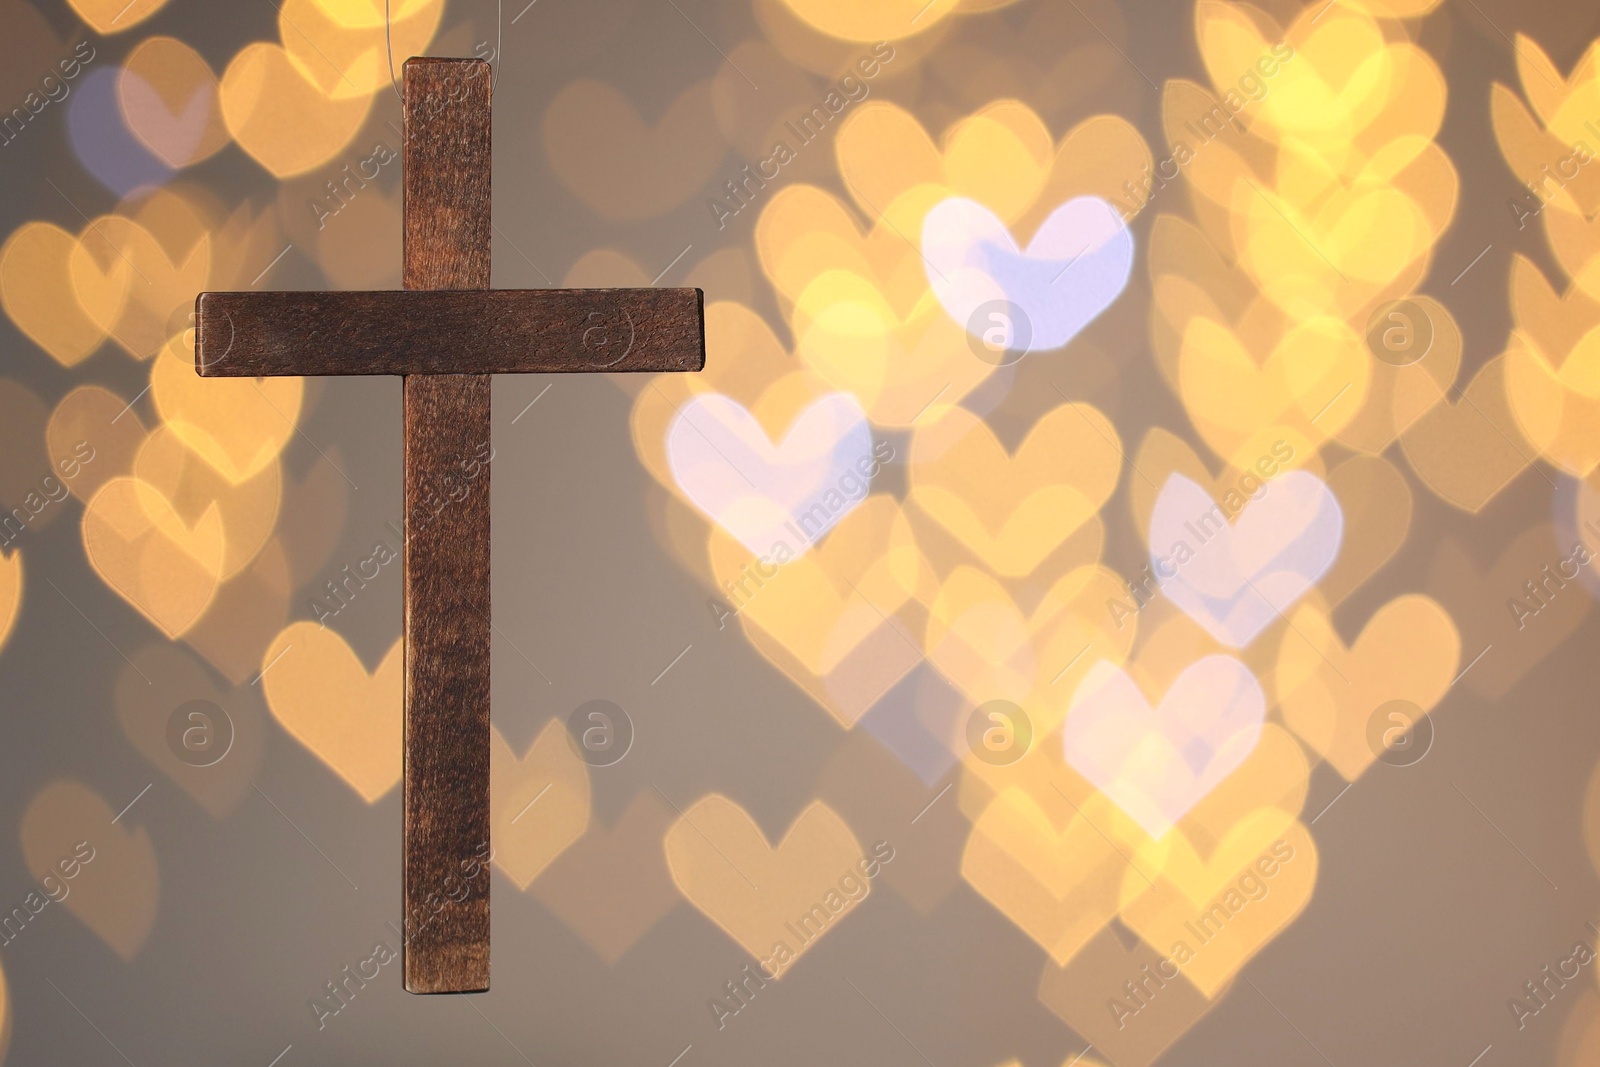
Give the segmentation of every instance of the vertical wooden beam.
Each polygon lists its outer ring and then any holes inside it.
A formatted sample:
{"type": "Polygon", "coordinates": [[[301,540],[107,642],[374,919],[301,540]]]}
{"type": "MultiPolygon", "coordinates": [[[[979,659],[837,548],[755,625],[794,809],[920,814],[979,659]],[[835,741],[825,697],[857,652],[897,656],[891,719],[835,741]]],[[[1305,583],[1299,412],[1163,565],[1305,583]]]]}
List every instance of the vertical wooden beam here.
{"type": "MultiPolygon", "coordinates": [[[[403,834],[404,976],[411,993],[486,991],[489,983],[490,665],[490,378],[486,375],[419,375],[403,377],[406,536],[404,598],[405,689],[403,834]]],[[[482,60],[412,58],[404,65],[404,288],[409,289],[486,289],[490,287],[491,70],[482,60]]]]}

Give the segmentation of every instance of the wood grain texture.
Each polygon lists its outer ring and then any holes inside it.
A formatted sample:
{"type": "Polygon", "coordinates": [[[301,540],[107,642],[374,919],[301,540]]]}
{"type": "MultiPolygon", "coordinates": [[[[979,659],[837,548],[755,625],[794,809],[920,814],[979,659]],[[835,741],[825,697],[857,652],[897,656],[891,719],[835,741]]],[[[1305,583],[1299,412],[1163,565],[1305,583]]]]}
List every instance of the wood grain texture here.
{"type": "MultiPolygon", "coordinates": [[[[405,377],[403,381],[406,533],[404,584],[405,691],[403,833],[404,979],[412,993],[478,992],[489,988],[490,871],[464,877],[481,861],[490,836],[490,508],[489,503],[490,379],[482,373],[405,377]]],[[[404,228],[403,283],[407,289],[487,289],[490,284],[491,69],[481,60],[412,59],[404,65],[404,228]]]]}
{"type": "MultiPolygon", "coordinates": [[[[196,366],[201,376],[235,376],[396,374],[699,371],[704,365],[703,295],[699,289],[462,290],[448,291],[203,293],[197,300],[196,366]]],[[[415,242],[408,222],[408,249],[415,242]]]]}

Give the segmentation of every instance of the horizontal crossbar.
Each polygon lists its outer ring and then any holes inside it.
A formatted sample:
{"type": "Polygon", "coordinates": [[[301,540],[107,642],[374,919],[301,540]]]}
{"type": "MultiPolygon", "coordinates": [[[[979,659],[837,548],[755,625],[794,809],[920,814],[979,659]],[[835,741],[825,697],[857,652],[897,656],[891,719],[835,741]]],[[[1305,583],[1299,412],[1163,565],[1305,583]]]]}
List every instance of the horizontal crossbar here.
{"type": "Polygon", "coordinates": [[[699,371],[705,364],[703,293],[698,289],[633,289],[449,290],[337,292],[216,292],[199,294],[196,304],[196,366],[204,377],[699,371]]]}

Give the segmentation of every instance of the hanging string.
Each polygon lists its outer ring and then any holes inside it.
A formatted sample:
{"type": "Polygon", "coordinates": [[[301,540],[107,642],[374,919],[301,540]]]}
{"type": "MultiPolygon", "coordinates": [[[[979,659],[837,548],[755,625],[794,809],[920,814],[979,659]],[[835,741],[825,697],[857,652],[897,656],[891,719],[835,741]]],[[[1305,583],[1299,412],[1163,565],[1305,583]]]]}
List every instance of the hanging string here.
{"type": "Polygon", "coordinates": [[[493,75],[491,82],[491,92],[496,88],[501,67],[503,61],[501,51],[503,44],[503,0],[497,0],[497,21],[496,44],[494,52],[493,75]]]}
{"type": "MultiPolygon", "coordinates": [[[[404,105],[404,99],[395,77],[392,46],[392,27],[391,0],[384,0],[385,8],[385,28],[386,62],[391,78],[391,86],[398,100],[404,105]]],[[[503,0],[497,0],[497,25],[493,67],[494,72],[491,84],[491,91],[497,87],[500,70],[501,53],[503,46],[503,0]]]]}

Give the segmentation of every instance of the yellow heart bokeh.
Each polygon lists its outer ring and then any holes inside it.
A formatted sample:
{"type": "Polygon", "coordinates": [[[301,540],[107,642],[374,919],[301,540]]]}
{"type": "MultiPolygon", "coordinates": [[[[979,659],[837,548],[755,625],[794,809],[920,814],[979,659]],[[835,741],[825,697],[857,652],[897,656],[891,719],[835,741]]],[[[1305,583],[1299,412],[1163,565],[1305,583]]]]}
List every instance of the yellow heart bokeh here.
{"type": "Polygon", "coordinates": [[[397,639],[374,671],[369,673],[340,634],[306,620],[286,627],[264,652],[260,681],[271,711],[286,731],[333,770],[369,804],[376,802],[399,782],[402,772],[403,661],[402,642],[397,639]]]}
{"type": "Polygon", "coordinates": [[[1037,999],[1119,1067],[1148,1067],[1211,1010],[1213,1002],[1190,982],[1165,954],[1167,945],[1158,949],[1125,932],[1106,929],[1089,941],[1074,960],[1063,968],[1046,961],[1039,983],[1037,999]]]}
{"type": "Polygon", "coordinates": [[[853,394],[874,423],[884,426],[908,427],[947,412],[994,371],[993,363],[977,357],[967,331],[950,317],[931,290],[925,290],[914,306],[901,315],[870,280],[844,270],[827,270],[813,280],[797,298],[791,322],[797,354],[809,370],[835,389],[853,394]]]}
{"type": "Polygon", "coordinates": [[[428,8],[437,6],[439,0],[391,0],[386,5],[385,0],[315,0],[317,6],[327,18],[334,20],[340,26],[351,28],[381,28],[390,17],[397,23],[408,20],[428,8]]]}
{"type": "Polygon", "coordinates": [[[1436,236],[1433,222],[1414,198],[1392,184],[1335,192],[1308,210],[1276,191],[1243,183],[1235,188],[1232,223],[1241,266],[1250,273],[1263,293],[1289,315],[1302,319],[1332,308],[1346,314],[1394,284],[1405,285],[1422,272],[1416,266],[1427,254],[1436,236]]]}
{"type": "Polygon", "coordinates": [[[556,858],[586,832],[590,818],[590,786],[587,764],[576,754],[563,722],[554,718],[545,725],[524,754],[519,757],[496,728],[491,727],[491,821],[495,863],[522,889],[526,889],[556,858]]]}
{"type": "Polygon", "coordinates": [[[1011,786],[1000,793],[974,823],[961,859],[961,874],[974,889],[1046,950],[1058,965],[1064,965],[1129,902],[1146,888],[1102,826],[1126,819],[1101,795],[1097,794],[1059,829],[1029,793],[1011,786]]]}
{"type": "Polygon", "coordinates": [[[147,438],[146,428],[133,406],[117,394],[98,385],[79,385],[65,395],[52,413],[46,428],[46,447],[52,459],[63,472],[76,469],[76,477],[62,479],[74,496],[86,501],[107,481],[116,476],[132,474],[134,459],[147,438]]]}
{"type": "Polygon", "coordinates": [[[1530,464],[1535,451],[1523,438],[1507,396],[1508,357],[1504,355],[1491,359],[1481,367],[1456,400],[1438,404],[1421,416],[1400,438],[1401,447],[1415,474],[1436,496],[1462,510],[1476,514],[1530,464]]]}
{"type": "Polygon", "coordinates": [[[800,813],[776,848],[770,844],[753,818],[732,799],[713,793],[689,806],[666,834],[664,846],[672,879],[685,898],[745,950],[762,962],[768,977],[782,976],[797,958],[828,933],[870,892],[872,877],[894,852],[880,841],[869,858],[843,820],[824,803],[815,800],[800,813]]]}
{"type": "Polygon", "coordinates": [[[143,360],[162,350],[167,343],[174,313],[192,306],[197,294],[208,286],[211,263],[211,238],[196,215],[177,196],[156,194],[141,213],[163,230],[161,238],[139,219],[116,214],[99,217],[88,224],[69,255],[69,269],[73,290],[85,314],[131,356],[143,360]],[[179,247],[167,247],[163,236],[181,240],[179,247]]]}
{"type": "Polygon", "coordinates": [[[960,567],[943,582],[930,604],[924,643],[930,663],[977,706],[998,698],[1023,706],[1032,719],[1035,736],[1047,736],[1064,717],[1078,683],[1101,660],[1119,664],[1125,660],[1138,630],[1137,618],[1118,617],[1110,608],[1112,601],[1125,595],[1126,586],[1114,572],[1097,565],[1079,567],[1060,578],[1039,598],[1028,617],[994,577],[974,567],[960,567]]]}
{"type": "Polygon", "coordinates": [[[216,100],[220,83],[203,56],[176,38],[158,36],[145,39],[128,55],[118,76],[118,104],[130,132],[168,166],[176,170],[207,159],[228,144],[228,134],[216,100]]]}
{"type": "Polygon", "coordinates": [[[126,4],[121,0],[68,0],[72,7],[82,19],[101,35],[108,35],[124,31],[155,14],[165,6],[167,0],[132,0],[126,4]]]}
{"type": "Polygon", "coordinates": [[[1514,334],[1505,354],[1505,386],[1510,409],[1524,438],[1548,461],[1579,479],[1600,466],[1600,326],[1594,327],[1565,355],[1544,352],[1527,334],[1514,334]]]}
{"type": "Polygon", "coordinates": [[[289,622],[289,599],[293,589],[291,566],[280,538],[270,538],[249,563],[221,585],[202,617],[183,634],[183,641],[202,656],[234,685],[243,685],[260,674],[263,652],[289,622]]]}
{"type": "Polygon", "coordinates": [[[1369,363],[1371,379],[1363,406],[1335,435],[1341,444],[1374,455],[1381,453],[1429,410],[1444,400],[1459,371],[1463,346],[1461,331],[1449,311],[1437,301],[1427,296],[1415,296],[1382,305],[1374,315],[1366,337],[1368,349],[1377,357],[1369,363]]]}
{"type": "Polygon", "coordinates": [[[120,476],[107,481],[86,504],[82,525],[83,542],[90,566],[113,589],[171,639],[183,634],[201,618],[217,592],[224,564],[226,543],[220,514],[214,505],[206,508],[191,528],[159,489],[134,477],[120,476]]]}
{"type": "Polygon", "coordinates": [[[853,212],[832,194],[811,184],[795,184],[778,191],[763,209],[756,225],[756,246],[764,271],[781,296],[792,305],[813,281],[832,270],[866,279],[896,313],[903,315],[915,307],[929,290],[927,269],[919,253],[920,242],[907,241],[908,235],[920,235],[925,215],[949,194],[941,185],[919,185],[883,205],[883,214],[869,216],[874,223],[863,233],[853,212]]]}
{"type": "MultiPolygon", "coordinates": [[[[1229,980],[1308,905],[1314,891],[1319,864],[1318,850],[1308,828],[1290,819],[1278,838],[1267,849],[1240,853],[1238,858],[1248,857],[1244,870],[1231,885],[1199,905],[1165,881],[1139,897],[1123,911],[1122,918],[1147,944],[1160,947],[1184,977],[1209,998],[1217,995],[1229,980]]],[[[1278,817],[1270,813],[1263,817],[1270,821],[1278,817]]]]}
{"type": "Polygon", "coordinates": [[[1584,340],[1600,317],[1600,302],[1577,285],[1569,285],[1561,292],[1532,260],[1520,254],[1513,254],[1510,271],[1510,300],[1517,331],[1524,335],[1541,351],[1552,353],[1571,352],[1584,340]]]}
{"type": "Polygon", "coordinates": [[[1116,430],[1102,413],[1087,403],[1065,403],[1040,417],[1014,452],[1009,455],[981,417],[963,408],[950,408],[937,420],[927,421],[916,431],[911,448],[908,498],[965,545],[983,563],[998,574],[1016,577],[1031,574],[1055,548],[1098,512],[1119,483],[1122,454],[1116,430]]]}
{"type": "Polygon", "coordinates": [[[1325,479],[1335,498],[1340,501],[1344,517],[1344,533],[1338,557],[1317,585],[1328,606],[1336,607],[1377,572],[1402,548],[1412,527],[1414,504],[1409,481],[1397,467],[1381,457],[1352,456],[1329,472],[1325,479]]]}
{"type": "Polygon", "coordinates": [[[105,338],[106,330],[83,309],[75,295],[71,265],[80,239],[51,223],[29,222],[15,230],[0,249],[0,304],[17,327],[64,367],[72,367],[96,350],[105,338]]]}
{"type": "Polygon", "coordinates": [[[638,793],[610,828],[591,820],[589,829],[533,882],[532,894],[577,934],[609,965],[613,965],[681,900],[667,870],[661,843],[675,816],[653,789],[647,788],[638,793]]]}
{"type": "Polygon", "coordinates": [[[848,117],[837,134],[836,149],[841,177],[862,211],[876,219],[903,195],[920,185],[932,185],[947,191],[943,195],[968,197],[991,208],[1004,222],[1013,222],[1035,203],[1054,163],[1054,142],[1042,119],[1021,100],[997,101],[954,124],[945,133],[940,147],[911,112],[886,101],[867,101],[848,117]]]}
{"type": "Polygon", "coordinates": [[[1371,380],[1371,358],[1362,339],[1341,319],[1325,315],[1298,321],[1259,362],[1227,326],[1203,318],[1190,321],[1179,357],[1179,393],[1199,433],[1221,458],[1243,471],[1252,467],[1280,441],[1287,442],[1297,456],[1310,457],[1318,444],[1347,424],[1361,408],[1371,380]]]}
{"type": "Polygon", "coordinates": [[[23,594],[23,557],[20,549],[7,552],[0,551],[0,649],[3,649],[11,633],[21,609],[23,594]]]}
{"type": "Polygon", "coordinates": [[[1274,723],[1266,723],[1250,756],[1183,815],[1173,831],[1154,841],[1131,821],[1114,825],[1124,846],[1145,878],[1159,882],[1196,904],[1203,903],[1243,870],[1251,853],[1268,848],[1302,809],[1309,788],[1311,769],[1302,747],[1288,731],[1274,723]]]}
{"type": "Polygon", "coordinates": [[[853,213],[831,194],[813,185],[797,184],[781,189],[763,209],[756,228],[757,249],[766,273],[783,296],[793,303],[818,276],[835,269],[870,280],[897,315],[907,316],[929,288],[926,265],[919,254],[926,213],[951,196],[991,197],[1020,238],[1032,233],[1057,206],[1079,195],[1097,195],[1109,200],[1126,199],[1125,185],[1137,177],[1151,153],[1137,130],[1118,116],[1098,115],[1079,123],[1053,148],[1038,116],[1012,101],[982,112],[952,129],[946,154],[940,156],[920,126],[907,125],[909,117],[894,108],[867,118],[865,133],[854,142],[841,130],[841,167],[857,153],[869,153],[874,165],[862,167],[862,183],[876,183],[884,173],[883,146],[874,140],[880,133],[918,146],[910,160],[893,161],[905,171],[878,190],[851,187],[860,209],[873,223],[863,234],[853,213]],[[1041,168],[1036,185],[1010,190],[989,170],[1019,152],[1041,168]],[[1007,146],[993,155],[985,138],[1007,146]]]}
{"type": "Polygon", "coordinates": [[[240,377],[200,377],[195,370],[191,344],[180,336],[167,345],[152,367],[150,391],[156,408],[171,432],[231,484],[241,485],[271,465],[294,433],[304,394],[304,379],[297,377],[244,378],[240,377]]]}
{"type": "Polygon", "coordinates": [[[1180,832],[1167,834],[1153,845],[1146,846],[1137,857],[1140,870],[1149,875],[1163,898],[1172,899],[1180,896],[1194,906],[1202,905],[1226,888],[1227,884],[1248,868],[1259,852],[1267,848],[1297,821],[1295,814],[1275,805],[1251,810],[1226,830],[1205,854],[1180,832]],[[1159,863],[1151,863],[1152,853],[1159,853],[1159,863]]]}
{"type": "Polygon", "coordinates": [[[147,941],[156,919],[159,896],[158,861],[147,829],[117,823],[119,816],[96,791],[80,782],[60,778],[45,785],[27,805],[18,825],[22,857],[29,872],[44,888],[30,892],[23,906],[35,916],[49,904],[45,896],[53,886],[66,887],[60,902],[124,961],[131,960],[147,941]]]}
{"type": "Polygon", "coordinates": [[[849,41],[864,42],[896,40],[926,31],[961,7],[963,0],[883,0],[870,4],[862,4],[849,0],[783,0],[790,10],[807,24],[820,32],[849,41]]]}
{"type": "Polygon", "coordinates": [[[1582,626],[1594,607],[1594,599],[1578,584],[1587,561],[1586,531],[1561,535],[1549,521],[1537,522],[1498,547],[1500,552],[1482,564],[1453,539],[1445,540],[1434,550],[1426,589],[1446,609],[1460,631],[1461,653],[1468,665],[1458,682],[1488,700],[1498,700],[1582,626]]]}
{"type": "Polygon", "coordinates": [[[223,564],[218,576],[225,582],[245,568],[264,547],[273,532],[282,498],[282,483],[279,465],[274,461],[247,480],[236,485],[229,482],[195,454],[167,426],[159,426],[146,438],[133,463],[133,476],[158,490],[187,522],[194,523],[209,510],[215,508],[224,533],[223,564]]]}
{"type": "Polygon", "coordinates": [[[278,29],[284,50],[303,75],[312,81],[330,101],[363,99],[390,86],[400,78],[399,57],[393,72],[388,68],[389,58],[424,54],[438,27],[444,5],[443,0],[414,0],[392,4],[392,17],[385,21],[381,8],[376,23],[363,16],[363,0],[283,0],[279,7],[278,29]]]}
{"type": "Polygon", "coordinates": [[[931,580],[899,503],[891,496],[875,493],[843,517],[822,542],[792,560],[753,560],[748,549],[716,529],[708,547],[711,573],[729,610],[737,616],[756,649],[815,697],[845,728],[851,727],[872,704],[922,659],[910,625],[896,619],[921,587],[931,580]]]}
{"type": "Polygon", "coordinates": [[[1176,215],[1156,215],[1148,241],[1148,256],[1155,315],[1151,316],[1151,336],[1157,364],[1169,386],[1178,388],[1180,351],[1191,320],[1202,319],[1231,325],[1232,329],[1245,331],[1246,347],[1256,351],[1281,332],[1282,313],[1261,296],[1249,274],[1237,266],[1205,229],[1176,215]],[[1272,308],[1268,314],[1262,304],[1272,308]]]}
{"type": "Polygon", "coordinates": [[[1519,31],[1513,46],[1521,87],[1532,110],[1518,99],[1511,89],[1498,83],[1491,86],[1491,120],[1503,156],[1523,182],[1541,189],[1537,198],[1531,193],[1511,202],[1520,227],[1525,216],[1537,212],[1542,198],[1550,198],[1559,209],[1590,217],[1600,206],[1600,177],[1584,168],[1573,147],[1593,141],[1587,125],[1600,111],[1600,88],[1595,79],[1597,51],[1593,41],[1568,75],[1563,75],[1535,39],[1519,31]],[[1557,171],[1553,184],[1547,177],[1557,171]]]}
{"type": "Polygon", "coordinates": [[[219,98],[226,127],[239,146],[278,179],[303,174],[329,162],[348,144],[366,120],[373,98],[369,93],[338,100],[328,97],[301,65],[279,45],[257,41],[244,47],[229,64],[221,79],[219,98]]]}
{"type": "MultiPolygon", "coordinates": [[[[1328,616],[1311,604],[1303,604],[1294,612],[1293,624],[1279,646],[1274,683],[1285,723],[1314,751],[1320,754],[1347,780],[1353,781],[1377,758],[1381,750],[1373,746],[1372,721],[1393,700],[1407,704],[1404,718],[1414,721],[1441,701],[1459,667],[1461,638],[1445,609],[1428,597],[1414,594],[1393,599],[1373,614],[1354,643],[1347,648],[1339,638],[1328,616]]],[[[1384,717],[1380,739],[1396,725],[1384,717]]]]}

